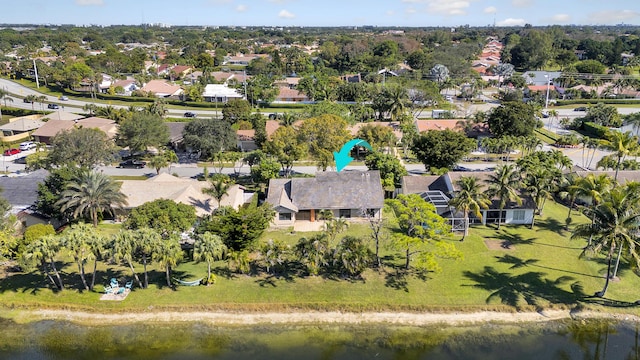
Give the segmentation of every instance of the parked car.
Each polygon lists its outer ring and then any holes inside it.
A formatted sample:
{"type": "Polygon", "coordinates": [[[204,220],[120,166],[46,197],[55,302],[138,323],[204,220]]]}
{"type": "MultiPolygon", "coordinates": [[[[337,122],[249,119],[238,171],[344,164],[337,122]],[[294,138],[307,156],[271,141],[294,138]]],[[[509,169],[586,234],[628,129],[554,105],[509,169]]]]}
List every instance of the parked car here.
{"type": "Polygon", "coordinates": [[[19,148],[22,151],[24,151],[36,148],[37,146],[34,142],[28,141],[29,142],[24,142],[20,143],[19,148]]]}
{"type": "Polygon", "coordinates": [[[23,102],[26,103],[31,103],[30,99],[26,98],[23,98],[23,102]]]}
{"type": "Polygon", "coordinates": [[[67,96],[62,95],[62,96],[59,97],[59,100],[63,101],[67,101],[69,100],[67,96]]]}
{"type": "Polygon", "coordinates": [[[4,156],[9,156],[18,154],[22,151],[20,149],[16,148],[11,148],[4,151],[4,156]]]}
{"type": "Polygon", "coordinates": [[[132,159],[130,159],[120,163],[118,167],[121,168],[136,168],[138,169],[143,168],[146,166],[146,162],[132,159]]]}
{"type": "Polygon", "coordinates": [[[587,111],[587,108],[585,107],[578,107],[573,109],[575,110],[573,111],[587,111]]]}
{"type": "Polygon", "coordinates": [[[185,112],[184,115],[185,118],[194,118],[198,115],[192,112],[185,112]]]}
{"type": "Polygon", "coordinates": [[[48,104],[48,109],[59,109],[59,105],[57,104],[48,104]]]}

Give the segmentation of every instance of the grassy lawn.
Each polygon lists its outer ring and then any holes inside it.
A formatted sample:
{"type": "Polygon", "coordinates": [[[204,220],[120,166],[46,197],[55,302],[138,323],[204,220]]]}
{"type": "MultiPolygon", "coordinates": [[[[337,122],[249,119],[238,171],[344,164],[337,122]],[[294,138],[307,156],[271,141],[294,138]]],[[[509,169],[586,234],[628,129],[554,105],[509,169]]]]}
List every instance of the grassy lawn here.
{"type": "MultiPolygon", "coordinates": [[[[601,289],[604,283],[605,262],[578,258],[585,240],[569,240],[570,233],[563,229],[567,208],[548,201],[544,214],[537,222],[533,230],[523,226],[503,226],[499,231],[493,226],[474,226],[465,242],[459,242],[460,236],[451,241],[464,253],[463,261],[439,260],[443,271],[436,273],[404,272],[400,266],[404,261],[399,252],[383,247],[384,269],[366,271],[361,281],[329,277],[300,277],[292,273],[280,276],[230,274],[224,263],[215,264],[218,282],[211,286],[168,288],[164,281],[164,272],[153,265],[150,269],[150,289],[142,290],[137,288],[122,302],[99,302],[100,293],[79,291],[79,279],[70,258],[62,259],[65,284],[74,287],[58,293],[49,289],[43,275],[37,272],[27,274],[17,273],[0,280],[0,305],[10,307],[87,309],[99,311],[191,310],[211,309],[266,310],[310,309],[359,310],[453,310],[457,311],[535,309],[539,307],[570,307],[579,302],[589,307],[599,308],[598,303],[589,296],[601,289]],[[484,242],[510,243],[510,248],[490,249],[484,242]]],[[[625,263],[620,273],[621,281],[612,282],[607,294],[609,311],[639,299],[640,280],[625,263]]],[[[131,279],[129,268],[100,265],[98,269],[97,291],[113,277],[131,279]]],[[[176,267],[174,275],[189,281],[206,276],[206,264],[187,262],[176,267]]],[[[313,233],[292,233],[291,229],[267,231],[261,240],[279,239],[293,246],[302,237],[313,233]]],[[[367,224],[352,224],[345,234],[360,236],[369,236],[367,224]]],[[[102,224],[98,230],[110,235],[118,230],[117,224],[102,224]]],[[[583,216],[576,214],[574,224],[588,221],[583,216]]],[[[640,312],[624,307],[624,311],[640,312]]]]}

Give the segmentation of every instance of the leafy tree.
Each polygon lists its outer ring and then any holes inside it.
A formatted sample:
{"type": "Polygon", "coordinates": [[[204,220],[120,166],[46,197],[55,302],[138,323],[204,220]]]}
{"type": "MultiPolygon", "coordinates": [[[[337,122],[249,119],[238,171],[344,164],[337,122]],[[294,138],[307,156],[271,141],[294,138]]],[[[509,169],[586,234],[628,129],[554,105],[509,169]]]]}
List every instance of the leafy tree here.
{"type": "Polygon", "coordinates": [[[487,182],[489,183],[489,189],[488,194],[489,196],[498,198],[499,206],[498,231],[502,220],[502,214],[504,209],[508,202],[515,201],[518,205],[522,205],[522,200],[518,193],[521,180],[517,169],[515,165],[501,165],[496,169],[495,173],[489,175],[487,182]]]}
{"type": "Polygon", "coordinates": [[[597,60],[591,59],[587,60],[580,61],[574,64],[575,68],[578,73],[599,74],[604,74],[606,71],[606,66],[597,60]]]}
{"type": "Polygon", "coordinates": [[[603,126],[610,127],[620,127],[622,124],[622,120],[615,106],[599,103],[593,106],[592,106],[587,109],[587,113],[583,120],[588,122],[592,122],[603,126]]]}
{"type": "Polygon", "coordinates": [[[442,131],[431,130],[420,134],[413,142],[411,149],[419,160],[424,164],[427,169],[432,168],[450,168],[476,147],[476,142],[472,139],[468,138],[462,133],[446,129],[442,131]]]}
{"type": "MultiPolygon", "coordinates": [[[[247,92],[245,95],[249,101],[253,104],[257,104],[260,102],[269,103],[273,101],[278,94],[278,89],[273,83],[273,79],[265,75],[260,74],[247,81],[247,92]]],[[[223,109],[223,119],[224,117],[224,107],[223,109]]]]}
{"type": "Polygon", "coordinates": [[[407,171],[406,169],[395,156],[388,154],[383,154],[379,152],[373,152],[365,158],[365,164],[369,170],[379,170],[384,189],[392,191],[399,187],[402,181],[402,177],[407,175],[407,171]]]}
{"type": "Polygon", "coordinates": [[[491,133],[497,137],[501,137],[506,135],[519,136],[532,136],[534,129],[538,126],[538,122],[535,117],[535,112],[532,105],[519,102],[507,102],[494,109],[488,117],[488,123],[491,133]]]}
{"type": "Polygon", "coordinates": [[[372,124],[366,124],[359,129],[357,134],[357,138],[362,139],[366,141],[371,145],[373,149],[377,150],[381,150],[386,147],[391,148],[395,146],[397,139],[391,127],[385,126],[380,126],[372,124]]]}
{"type": "Polygon", "coordinates": [[[316,159],[323,171],[328,167],[327,159],[332,162],[332,153],[339,150],[349,139],[350,135],[346,128],[347,123],[344,119],[334,115],[321,115],[305,120],[300,127],[299,134],[301,141],[307,144],[310,155],[316,159]]]}
{"type": "Polygon", "coordinates": [[[637,156],[640,152],[640,146],[638,138],[628,131],[623,133],[616,131],[612,131],[607,134],[607,138],[600,141],[600,146],[605,149],[612,151],[617,159],[617,163],[615,169],[614,181],[617,181],[618,172],[621,164],[627,156],[637,156]]]}
{"type": "Polygon", "coordinates": [[[385,200],[394,212],[398,230],[393,236],[393,247],[405,251],[405,269],[409,270],[412,258],[416,268],[426,270],[435,271],[440,269],[436,259],[443,258],[459,259],[463,255],[451,244],[444,241],[451,230],[445,219],[438,215],[434,206],[416,194],[407,195],[401,194],[395,199],[385,200]]]}
{"type": "Polygon", "coordinates": [[[135,229],[150,228],[156,230],[165,238],[172,234],[184,232],[191,228],[195,223],[197,219],[196,213],[194,207],[186,204],[178,203],[172,200],[164,199],[159,199],[142,204],[132,210],[123,225],[126,229],[135,229]]]}
{"type": "Polygon", "coordinates": [[[219,235],[208,232],[204,232],[198,236],[194,245],[194,251],[193,256],[195,261],[205,261],[207,264],[207,285],[211,284],[213,279],[211,271],[211,266],[214,261],[222,260],[227,250],[227,249],[219,235]]]}
{"type": "Polygon", "coordinates": [[[216,153],[224,150],[236,147],[236,134],[228,122],[211,119],[198,118],[188,123],[183,131],[184,145],[193,151],[198,152],[202,158],[207,158],[216,153]]]}
{"type": "Polygon", "coordinates": [[[80,169],[73,167],[62,167],[51,169],[49,174],[42,183],[38,183],[38,189],[37,191],[38,197],[35,205],[38,212],[44,215],[60,219],[68,218],[73,215],[69,212],[61,212],[61,205],[56,204],[60,199],[62,193],[65,189],[67,184],[73,179],[78,176],[81,171],[80,169]]]}
{"type": "Polygon", "coordinates": [[[323,267],[328,265],[329,243],[328,237],[324,234],[318,234],[310,237],[304,237],[299,240],[296,246],[295,251],[300,261],[306,268],[310,275],[318,275],[320,271],[323,267]]]}
{"type": "Polygon", "coordinates": [[[520,39],[520,40],[510,51],[510,62],[519,70],[542,69],[553,56],[552,39],[548,33],[540,30],[528,30],[520,39]]]}
{"type": "Polygon", "coordinates": [[[47,235],[54,235],[56,234],[55,230],[51,224],[35,224],[27,227],[23,235],[25,245],[28,244],[39,239],[39,238],[43,237],[47,235]]]}
{"type": "Polygon", "coordinates": [[[62,131],[53,137],[52,144],[52,150],[48,153],[47,160],[50,164],[57,166],[77,166],[87,169],[91,169],[101,164],[109,163],[115,159],[116,149],[112,141],[108,139],[107,135],[100,129],[80,127],[62,131]]]}
{"type": "Polygon", "coordinates": [[[307,145],[298,135],[295,129],[292,127],[284,126],[279,128],[272,134],[271,139],[264,144],[264,151],[269,154],[273,155],[281,165],[282,169],[286,177],[290,173],[295,161],[301,160],[305,155],[307,151],[307,145]]]}
{"type": "Polygon", "coordinates": [[[72,209],[73,217],[86,216],[91,219],[94,227],[97,227],[99,214],[106,212],[114,216],[114,209],[121,208],[126,202],[126,196],[120,192],[120,184],[116,182],[106,175],[98,172],[81,172],[79,175],[66,184],[65,190],[61,194],[60,199],[56,202],[56,206],[60,206],[61,213],[72,209]]]}
{"type": "Polygon", "coordinates": [[[169,142],[169,130],[162,118],[155,115],[143,113],[136,113],[129,119],[122,122],[119,127],[116,141],[120,146],[129,147],[130,154],[146,150],[150,147],[160,148],[169,142]]]}
{"type": "Polygon", "coordinates": [[[222,238],[225,245],[229,249],[235,251],[241,251],[251,247],[267,228],[275,213],[267,203],[259,206],[252,204],[244,206],[236,210],[230,208],[217,212],[208,220],[203,221],[198,228],[197,233],[208,231],[218,235],[222,238]]]}
{"type": "Polygon", "coordinates": [[[280,163],[268,158],[261,161],[258,166],[251,169],[251,175],[253,180],[259,183],[268,183],[270,179],[277,178],[279,173],[280,167],[280,163]]]}
{"type": "Polygon", "coordinates": [[[227,102],[222,109],[223,119],[230,124],[234,124],[241,120],[249,120],[251,115],[252,110],[251,106],[249,102],[243,99],[232,99],[227,102]]]}
{"type": "Polygon", "coordinates": [[[335,250],[333,255],[334,265],[336,265],[349,276],[354,277],[359,276],[368,267],[372,254],[370,250],[360,237],[346,236],[340,241],[335,250]]]}
{"type": "Polygon", "coordinates": [[[472,212],[478,219],[482,219],[481,209],[488,209],[491,202],[483,190],[482,190],[477,178],[472,176],[462,176],[456,183],[458,189],[451,200],[449,201],[449,205],[454,207],[457,210],[463,212],[465,224],[464,234],[461,240],[462,242],[468,234],[469,228],[469,213],[472,212]]]}

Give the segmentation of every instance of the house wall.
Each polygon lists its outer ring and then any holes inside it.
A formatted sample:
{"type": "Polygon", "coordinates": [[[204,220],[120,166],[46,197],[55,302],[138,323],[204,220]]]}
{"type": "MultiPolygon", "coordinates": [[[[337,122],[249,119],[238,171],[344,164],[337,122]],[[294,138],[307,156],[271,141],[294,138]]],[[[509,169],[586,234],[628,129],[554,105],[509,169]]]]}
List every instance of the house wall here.
{"type": "MultiPolygon", "coordinates": [[[[502,224],[525,224],[527,225],[532,223],[534,214],[534,209],[504,209],[505,214],[502,220],[502,224]]],[[[488,210],[481,210],[482,214],[482,223],[485,224],[487,223],[487,211],[497,211],[497,209],[490,209],[488,210]]]]}

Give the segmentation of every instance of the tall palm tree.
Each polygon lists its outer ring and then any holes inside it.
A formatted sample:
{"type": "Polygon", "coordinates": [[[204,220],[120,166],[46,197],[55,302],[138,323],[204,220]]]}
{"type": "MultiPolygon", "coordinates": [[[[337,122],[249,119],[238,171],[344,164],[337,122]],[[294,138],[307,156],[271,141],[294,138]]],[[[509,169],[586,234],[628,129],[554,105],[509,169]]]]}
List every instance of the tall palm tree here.
{"type": "Polygon", "coordinates": [[[578,182],[582,180],[575,173],[571,173],[561,178],[558,186],[559,190],[558,194],[560,198],[569,200],[569,208],[567,217],[565,221],[565,229],[567,229],[571,223],[571,215],[579,190],[578,182]]]}
{"type": "Polygon", "coordinates": [[[168,239],[158,243],[153,253],[154,259],[165,271],[167,286],[171,287],[171,274],[172,268],[176,266],[178,262],[182,259],[183,253],[179,243],[174,239],[168,239]]]}
{"type": "Polygon", "coordinates": [[[477,178],[472,176],[462,176],[456,183],[458,190],[453,198],[449,201],[449,205],[454,207],[457,210],[463,212],[464,216],[464,233],[461,240],[463,242],[469,231],[469,213],[472,212],[477,218],[482,219],[481,209],[488,209],[491,202],[483,190],[482,190],[477,178]]]}
{"type": "Polygon", "coordinates": [[[201,234],[195,243],[193,256],[195,261],[205,261],[207,264],[207,285],[211,284],[211,266],[214,261],[221,260],[226,252],[227,248],[222,241],[222,239],[218,235],[208,232],[201,234]]]}
{"type": "Polygon", "coordinates": [[[637,137],[640,133],[640,112],[636,112],[636,113],[629,114],[624,117],[624,121],[626,125],[631,125],[637,137]]]}
{"type": "Polygon", "coordinates": [[[601,140],[600,145],[605,149],[613,151],[617,159],[617,163],[615,171],[614,181],[617,181],[618,172],[621,164],[627,156],[636,156],[640,151],[640,146],[638,142],[638,138],[629,131],[625,132],[611,131],[606,139],[601,140]]]}
{"type": "Polygon", "coordinates": [[[166,157],[161,154],[159,154],[154,156],[149,160],[148,165],[156,170],[157,174],[159,175],[161,169],[164,167],[168,166],[169,163],[166,157]]]}
{"type": "Polygon", "coordinates": [[[135,248],[137,249],[136,253],[140,255],[143,266],[144,280],[144,288],[148,288],[148,273],[147,268],[148,264],[153,258],[153,254],[159,243],[163,241],[161,234],[156,231],[156,230],[148,228],[141,228],[134,231],[135,248]]]}
{"type": "Polygon", "coordinates": [[[69,250],[70,255],[71,255],[76,263],[81,280],[85,290],[90,290],[90,287],[86,280],[85,273],[85,267],[86,263],[93,259],[93,253],[90,248],[89,243],[90,237],[93,232],[89,225],[81,223],[70,226],[72,227],[63,233],[62,238],[62,246],[69,250]]]}
{"type": "Polygon", "coordinates": [[[110,247],[112,255],[116,262],[120,262],[124,261],[130,269],[140,288],[144,288],[143,284],[140,280],[138,275],[135,270],[133,263],[138,249],[137,242],[134,231],[132,230],[122,230],[114,235],[111,242],[110,247]]]}
{"type": "Polygon", "coordinates": [[[61,213],[71,209],[75,219],[79,216],[88,216],[92,221],[94,227],[98,226],[98,215],[103,212],[113,215],[115,210],[122,207],[126,202],[126,196],[120,192],[120,184],[116,183],[112,178],[102,173],[91,171],[89,172],[83,171],[73,180],[67,184],[66,189],[62,192],[61,197],[56,204],[61,207],[61,213]]]}
{"type": "Polygon", "coordinates": [[[96,277],[97,269],[97,265],[99,260],[105,260],[106,252],[107,239],[102,235],[92,231],[88,244],[94,261],[91,282],[89,287],[91,291],[94,289],[96,277]]]}
{"type": "Polygon", "coordinates": [[[46,102],[47,98],[46,96],[42,95],[38,96],[37,95],[36,101],[40,103],[41,107],[41,110],[44,111],[44,102],[46,102]]]}
{"type": "MultiPolygon", "coordinates": [[[[577,196],[591,199],[591,207],[594,208],[600,203],[606,193],[610,190],[613,185],[612,179],[607,174],[602,174],[597,176],[593,174],[589,174],[576,183],[577,187],[577,196]]],[[[588,243],[590,246],[592,238],[590,236],[588,243]]],[[[592,225],[595,221],[595,217],[592,217],[592,225]]]]}
{"type": "MultiPolygon", "coordinates": [[[[0,89],[0,100],[3,100],[6,108],[6,102],[9,101],[13,102],[13,100],[10,96],[9,98],[9,92],[3,89],[0,89]]],[[[1,104],[0,107],[0,120],[2,117],[1,104]]]]}
{"type": "Polygon", "coordinates": [[[25,100],[30,103],[31,103],[32,107],[32,110],[35,110],[34,105],[38,98],[36,95],[30,94],[32,95],[29,95],[25,96],[25,100]]]}
{"type": "Polygon", "coordinates": [[[614,276],[611,271],[614,256],[617,252],[617,263],[626,247],[628,254],[640,268],[640,256],[636,250],[640,244],[637,239],[637,235],[640,230],[640,213],[636,208],[637,197],[622,187],[615,187],[605,196],[605,200],[589,211],[593,213],[593,223],[577,225],[571,238],[592,238],[591,242],[582,252],[604,253],[607,258],[607,271],[604,289],[595,294],[599,297],[604,297],[609,285],[610,278],[614,276]]]}
{"type": "Polygon", "coordinates": [[[55,235],[46,235],[27,245],[23,256],[26,261],[32,261],[41,265],[44,272],[54,286],[59,290],[63,290],[64,288],[62,280],[55,264],[55,258],[61,247],[61,240],[55,235]],[[49,265],[55,276],[55,280],[49,271],[49,265]]]}
{"type": "Polygon", "coordinates": [[[536,208],[533,215],[530,227],[533,230],[536,215],[541,215],[545,203],[551,192],[551,175],[549,171],[543,168],[536,168],[525,175],[524,183],[526,192],[531,196],[534,201],[536,208]]]}
{"type": "Polygon", "coordinates": [[[502,213],[508,202],[515,201],[518,205],[522,205],[522,200],[517,192],[521,182],[521,180],[515,164],[498,166],[495,172],[489,176],[488,182],[489,184],[489,189],[488,194],[492,197],[497,197],[499,201],[498,231],[500,228],[502,217],[502,213]]]}
{"type": "Polygon", "coordinates": [[[408,100],[408,96],[407,92],[405,88],[400,86],[394,86],[386,89],[386,93],[388,105],[389,113],[391,121],[396,121],[401,118],[405,114],[408,100]]]}

